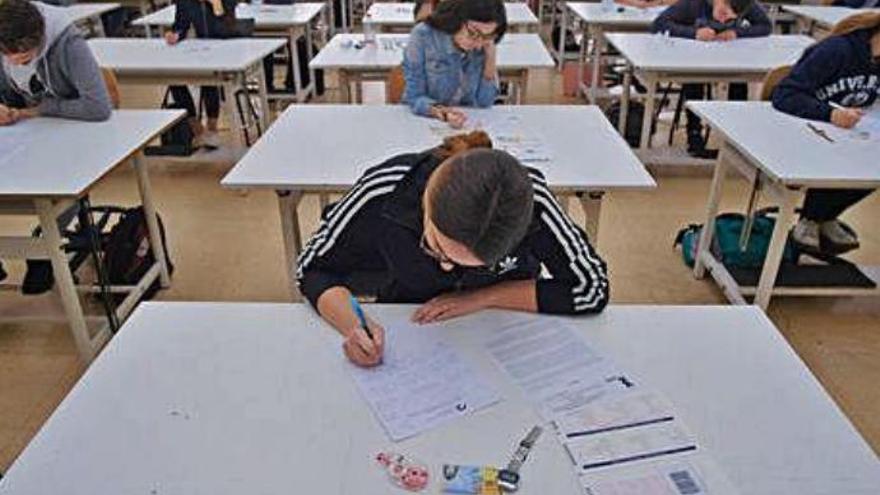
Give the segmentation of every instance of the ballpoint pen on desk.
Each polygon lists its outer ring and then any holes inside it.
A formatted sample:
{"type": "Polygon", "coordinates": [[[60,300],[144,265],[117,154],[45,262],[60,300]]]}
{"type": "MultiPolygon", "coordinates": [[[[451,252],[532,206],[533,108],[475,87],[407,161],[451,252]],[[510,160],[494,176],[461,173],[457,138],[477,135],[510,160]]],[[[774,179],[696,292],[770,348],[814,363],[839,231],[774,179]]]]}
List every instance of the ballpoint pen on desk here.
{"type": "Polygon", "coordinates": [[[360,324],[369,338],[372,340],[374,339],[372,332],[369,328],[367,320],[362,308],[356,298],[352,294],[350,297],[350,301],[352,308],[356,315],[358,319],[360,324]]]}
{"type": "Polygon", "coordinates": [[[805,123],[809,129],[816,134],[829,142],[833,143],[836,141],[829,136],[825,130],[819,128],[810,122],[805,123]]]}

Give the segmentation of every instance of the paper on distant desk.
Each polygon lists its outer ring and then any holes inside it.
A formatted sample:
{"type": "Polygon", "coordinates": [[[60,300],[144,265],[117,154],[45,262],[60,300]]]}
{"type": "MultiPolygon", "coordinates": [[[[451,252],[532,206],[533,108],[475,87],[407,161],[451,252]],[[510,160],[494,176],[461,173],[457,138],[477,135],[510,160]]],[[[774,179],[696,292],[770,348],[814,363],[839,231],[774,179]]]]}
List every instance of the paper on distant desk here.
{"type": "Polygon", "coordinates": [[[452,347],[442,341],[429,329],[402,324],[387,328],[385,354],[383,364],[375,368],[367,369],[352,366],[351,372],[364,397],[392,440],[399,441],[493,404],[501,399],[496,391],[478,374],[477,370],[467,364],[452,347]]]}
{"type": "Polygon", "coordinates": [[[573,411],[603,396],[626,389],[631,384],[615,367],[612,363],[589,347],[570,327],[560,320],[535,319],[513,323],[496,332],[487,344],[488,350],[495,360],[522,389],[528,399],[535,404],[545,419],[553,419],[562,414],[573,411]]]}
{"type": "Polygon", "coordinates": [[[502,112],[482,111],[484,112],[468,112],[468,117],[464,129],[453,129],[444,124],[431,126],[433,131],[441,137],[445,137],[475,130],[483,130],[489,135],[493,143],[493,148],[504,151],[512,155],[525,165],[535,166],[552,161],[553,156],[545,138],[537,131],[528,127],[520,116],[507,112],[502,112]]]}

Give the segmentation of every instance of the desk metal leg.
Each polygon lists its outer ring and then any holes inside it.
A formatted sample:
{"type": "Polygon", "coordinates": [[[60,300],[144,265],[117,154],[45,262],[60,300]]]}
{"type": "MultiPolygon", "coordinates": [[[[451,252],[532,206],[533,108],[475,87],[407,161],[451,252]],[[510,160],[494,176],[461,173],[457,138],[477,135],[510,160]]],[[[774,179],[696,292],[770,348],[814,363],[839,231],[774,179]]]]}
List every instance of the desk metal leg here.
{"type": "Polygon", "coordinates": [[[167,261],[167,257],[162,240],[161,233],[153,201],[151,185],[148,174],[147,167],[140,151],[132,159],[133,166],[136,172],[139,191],[144,209],[151,247],[155,258],[159,262],[160,270],[160,283],[163,288],[169,288],[171,283],[167,261]]]}
{"type": "Polygon", "coordinates": [[[100,341],[95,345],[90,337],[83,310],[78,297],[68,260],[62,249],[63,243],[57,222],[53,201],[46,199],[37,199],[35,203],[42,231],[42,236],[46,252],[51,262],[55,280],[55,287],[59,294],[77,349],[82,360],[87,363],[93,359],[99,346],[104,344],[100,341]]]}
{"type": "Polygon", "coordinates": [[[341,103],[352,104],[351,82],[349,78],[348,72],[344,70],[337,70],[337,78],[339,86],[339,96],[341,103]]]}
{"type": "Polygon", "coordinates": [[[599,226],[602,202],[604,195],[604,191],[592,191],[588,192],[578,192],[577,196],[581,204],[582,209],[585,216],[585,223],[584,227],[589,239],[593,242],[594,246],[598,242],[599,226]]]}
{"type": "Polygon", "coordinates": [[[245,148],[246,144],[243,139],[242,133],[246,124],[245,121],[239,113],[236,103],[236,93],[240,88],[244,87],[244,81],[237,75],[235,75],[232,81],[228,81],[223,85],[225,96],[225,105],[232,133],[233,144],[239,148],[245,148]]]}
{"type": "Polygon", "coordinates": [[[801,195],[799,190],[792,190],[775,183],[772,188],[773,194],[778,202],[779,210],[770,243],[754,298],[754,304],[758,306],[765,311],[768,307],[784,251],[789,229],[794,219],[796,206],[801,195]]]}
{"type": "Polygon", "coordinates": [[[725,157],[729,145],[725,143],[720,152],[716,163],[707,203],[707,208],[706,219],[700,235],[693,273],[695,278],[700,279],[704,277],[706,268],[703,257],[711,244],[714,235],[715,219],[718,213],[723,184],[726,177],[728,166],[725,157]]]}
{"type": "Polygon", "coordinates": [[[630,99],[631,95],[631,86],[633,74],[633,67],[628,63],[624,73],[619,122],[618,123],[618,130],[621,135],[622,136],[626,137],[626,132],[630,99]]]}
{"type": "Polygon", "coordinates": [[[528,87],[529,72],[526,68],[520,71],[519,78],[519,85],[516,96],[516,103],[521,105],[526,103],[526,98],[528,87]]]}
{"type": "Polygon", "coordinates": [[[296,101],[301,102],[305,101],[303,94],[302,76],[300,68],[300,59],[297,47],[298,31],[294,28],[289,29],[288,41],[293,68],[294,84],[294,92],[296,101]]]}
{"type": "MultiPolygon", "coordinates": [[[[305,28],[306,44],[306,54],[309,62],[316,56],[313,36],[312,23],[308,23],[305,28]]],[[[310,82],[308,90],[304,96],[304,101],[306,101],[310,94],[317,96],[317,82],[315,70],[309,66],[308,72],[309,70],[310,82]]]]}
{"type": "Polygon", "coordinates": [[[257,77],[258,91],[258,95],[260,102],[261,111],[259,115],[261,130],[263,134],[267,132],[271,119],[271,109],[269,103],[266,74],[261,60],[256,65],[255,72],[257,77]]]}
{"type": "MultiPolygon", "coordinates": [[[[567,7],[563,3],[562,14],[560,22],[560,36],[558,46],[558,53],[557,57],[558,61],[558,69],[562,71],[565,59],[565,42],[567,26],[567,7]]],[[[556,3],[554,0],[554,19],[556,15],[556,3]]],[[[552,37],[552,28],[551,30],[551,39],[552,37]]]]}
{"type": "Polygon", "coordinates": [[[298,206],[302,198],[302,193],[298,191],[277,191],[286,264],[285,268],[287,272],[290,293],[294,301],[298,301],[301,297],[296,282],[296,273],[297,259],[302,249],[302,241],[298,216],[298,206]]]}
{"type": "Polygon", "coordinates": [[[656,78],[650,74],[646,78],[645,82],[648,90],[645,101],[640,144],[640,149],[645,150],[650,147],[651,139],[651,130],[653,126],[653,118],[656,101],[656,93],[657,83],[656,78]]]}
{"type": "Polygon", "coordinates": [[[602,59],[605,41],[603,29],[596,24],[592,29],[593,33],[592,38],[593,43],[591,63],[591,75],[590,102],[595,104],[598,97],[598,89],[600,81],[600,74],[602,70],[602,59]]]}

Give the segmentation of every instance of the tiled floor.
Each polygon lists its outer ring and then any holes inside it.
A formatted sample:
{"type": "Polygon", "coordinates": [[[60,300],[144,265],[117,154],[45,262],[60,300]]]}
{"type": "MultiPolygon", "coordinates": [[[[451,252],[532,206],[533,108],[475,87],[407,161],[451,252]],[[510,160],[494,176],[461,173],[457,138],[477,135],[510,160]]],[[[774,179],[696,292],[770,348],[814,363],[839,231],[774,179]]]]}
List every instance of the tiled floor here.
{"type": "MultiPolygon", "coordinates": [[[[213,165],[156,165],[151,168],[154,190],[169,233],[170,250],[177,268],[172,289],[159,294],[162,300],[286,301],[286,289],[276,201],[273,192],[256,191],[246,194],[222,189],[218,184],[228,167],[213,165]]],[[[724,301],[712,282],[694,280],[671,243],[677,230],[685,224],[701,221],[710,179],[706,177],[659,177],[656,191],[610,194],[603,209],[598,248],[610,263],[613,303],[686,304],[716,304],[724,301]]],[[[829,298],[777,299],[770,308],[770,317],[872,446],[880,453],[880,306],[877,299],[829,298]]],[[[82,373],[69,332],[61,321],[59,305],[51,295],[27,299],[11,291],[0,291],[0,316],[15,321],[0,324],[0,471],[8,467],[82,373]]],[[[880,196],[875,195],[850,211],[846,218],[860,232],[864,247],[852,257],[864,261],[880,259],[880,196]]],[[[137,197],[132,174],[121,169],[106,179],[93,193],[93,203],[133,203],[137,197]]],[[[559,77],[548,73],[535,78],[531,86],[533,103],[570,102],[551,95],[561,94],[559,77]]],[[[727,210],[744,207],[746,184],[729,180],[724,205],[727,210]]],[[[152,92],[125,90],[123,97],[128,106],[148,106],[158,100],[152,92]]],[[[28,228],[33,219],[0,219],[0,232],[28,228]]],[[[304,219],[305,229],[314,228],[317,209],[315,198],[307,198],[304,219]]],[[[23,268],[21,262],[6,263],[13,281],[20,278],[23,268]]]]}

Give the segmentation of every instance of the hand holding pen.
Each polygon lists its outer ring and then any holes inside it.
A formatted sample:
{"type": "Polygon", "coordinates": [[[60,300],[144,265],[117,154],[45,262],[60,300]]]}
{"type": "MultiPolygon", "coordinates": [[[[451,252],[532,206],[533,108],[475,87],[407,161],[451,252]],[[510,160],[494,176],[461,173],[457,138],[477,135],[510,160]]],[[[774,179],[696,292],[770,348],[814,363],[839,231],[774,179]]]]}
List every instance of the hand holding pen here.
{"type": "Polygon", "coordinates": [[[358,322],[357,326],[351,329],[346,333],[343,348],[348,359],[359,366],[370,367],[381,364],[384,347],[384,329],[379,325],[369,320],[355,297],[350,295],[349,302],[358,322]]]}

